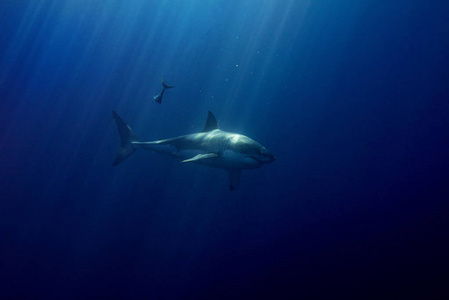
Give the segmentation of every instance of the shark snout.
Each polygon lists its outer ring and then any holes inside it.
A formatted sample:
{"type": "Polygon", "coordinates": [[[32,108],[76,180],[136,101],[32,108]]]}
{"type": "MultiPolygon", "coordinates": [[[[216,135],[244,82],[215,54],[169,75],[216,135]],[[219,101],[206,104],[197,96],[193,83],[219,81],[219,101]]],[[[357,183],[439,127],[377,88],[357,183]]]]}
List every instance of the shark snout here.
{"type": "Polygon", "coordinates": [[[273,154],[269,154],[267,157],[267,162],[270,163],[274,161],[275,161],[276,158],[275,157],[273,154]]]}
{"type": "Polygon", "coordinates": [[[252,156],[252,158],[262,164],[269,163],[273,162],[275,160],[275,156],[273,154],[269,153],[263,153],[263,155],[252,156]]]}
{"type": "Polygon", "coordinates": [[[275,159],[275,157],[273,153],[265,148],[264,151],[261,152],[264,158],[264,162],[266,163],[270,163],[274,161],[275,159]]]}

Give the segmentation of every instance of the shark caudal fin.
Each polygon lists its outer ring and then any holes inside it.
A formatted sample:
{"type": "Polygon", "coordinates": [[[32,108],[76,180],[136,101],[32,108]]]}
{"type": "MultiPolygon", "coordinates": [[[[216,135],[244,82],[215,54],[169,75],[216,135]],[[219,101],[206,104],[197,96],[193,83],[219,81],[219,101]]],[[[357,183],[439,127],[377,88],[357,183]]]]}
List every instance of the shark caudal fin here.
{"type": "Polygon", "coordinates": [[[164,89],[168,89],[176,87],[174,86],[170,86],[166,84],[165,83],[163,80],[161,81],[164,89]]]}
{"type": "Polygon", "coordinates": [[[114,110],[113,113],[113,118],[115,119],[120,137],[121,141],[121,144],[117,154],[117,156],[112,166],[118,165],[126,159],[138,149],[131,143],[138,140],[132,130],[121,118],[114,110]]]}

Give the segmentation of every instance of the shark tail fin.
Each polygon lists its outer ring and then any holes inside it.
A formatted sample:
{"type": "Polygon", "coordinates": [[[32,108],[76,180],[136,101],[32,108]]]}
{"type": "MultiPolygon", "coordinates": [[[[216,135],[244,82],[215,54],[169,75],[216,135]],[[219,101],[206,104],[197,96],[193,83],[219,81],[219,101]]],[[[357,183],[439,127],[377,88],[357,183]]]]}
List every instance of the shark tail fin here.
{"type": "Polygon", "coordinates": [[[131,143],[139,140],[136,137],[132,130],[121,118],[114,110],[113,113],[113,118],[115,119],[120,137],[121,141],[121,144],[114,162],[113,165],[114,166],[119,164],[125,160],[132,154],[137,150],[136,146],[131,143]]]}
{"type": "Polygon", "coordinates": [[[174,86],[170,86],[166,84],[165,83],[163,80],[161,81],[164,89],[168,89],[176,87],[174,86]]]}

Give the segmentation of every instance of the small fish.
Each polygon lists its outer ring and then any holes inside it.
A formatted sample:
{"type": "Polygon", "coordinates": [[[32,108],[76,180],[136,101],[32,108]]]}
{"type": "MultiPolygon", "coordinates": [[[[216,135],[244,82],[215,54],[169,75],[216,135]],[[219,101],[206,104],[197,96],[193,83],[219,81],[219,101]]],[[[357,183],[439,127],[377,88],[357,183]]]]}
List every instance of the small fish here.
{"type": "Polygon", "coordinates": [[[170,86],[165,84],[163,80],[162,81],[163,88],[161,92],[153,97],[153,98],[157,103],[161,104],[164,93],[166,89],[174,88],[176,86],[170,86]]]}

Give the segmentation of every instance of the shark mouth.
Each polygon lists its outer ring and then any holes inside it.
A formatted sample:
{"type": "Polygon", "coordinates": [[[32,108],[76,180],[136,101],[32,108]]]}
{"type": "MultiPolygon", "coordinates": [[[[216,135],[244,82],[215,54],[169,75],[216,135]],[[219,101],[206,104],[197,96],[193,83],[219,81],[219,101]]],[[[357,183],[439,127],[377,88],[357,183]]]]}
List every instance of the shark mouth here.
{"type": "Polygon", "coordinates": [[[258,163],[263,164],[269,163],[275,160],[274,156],[261,156],[263,157],[257,156],[250,156],[252,159],[258,163]]]}
{"type": "Polygon", "coordinates": [[[262,164],[264,163],[262,160],[255,156],[250,156],[251,158],[257,162],[257,163],[262,164]]]}

